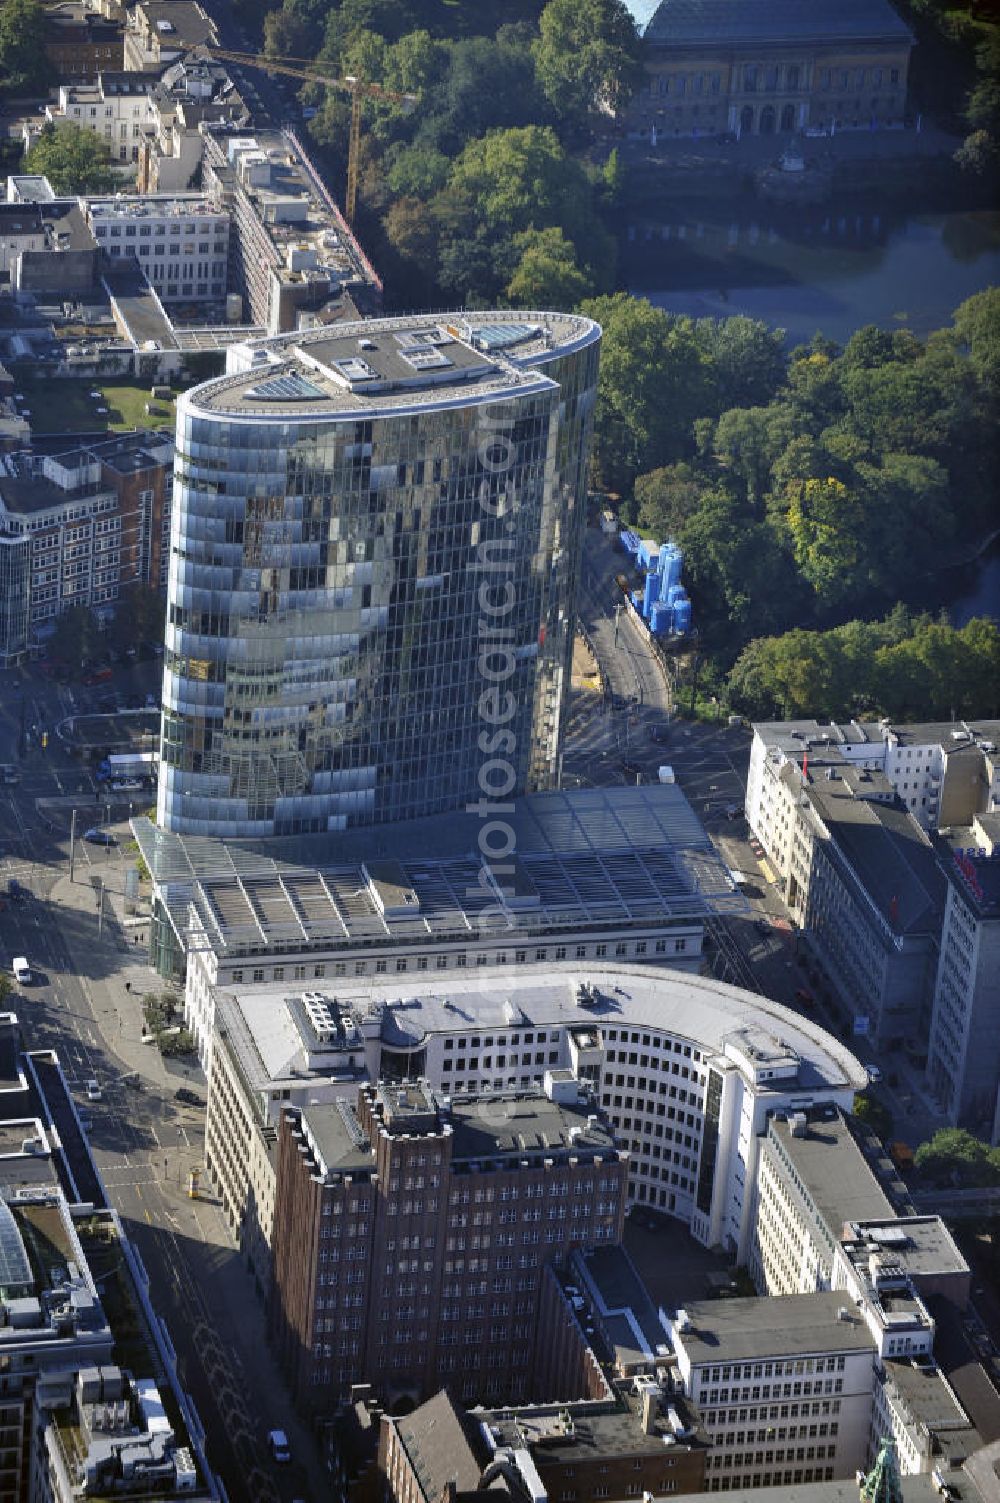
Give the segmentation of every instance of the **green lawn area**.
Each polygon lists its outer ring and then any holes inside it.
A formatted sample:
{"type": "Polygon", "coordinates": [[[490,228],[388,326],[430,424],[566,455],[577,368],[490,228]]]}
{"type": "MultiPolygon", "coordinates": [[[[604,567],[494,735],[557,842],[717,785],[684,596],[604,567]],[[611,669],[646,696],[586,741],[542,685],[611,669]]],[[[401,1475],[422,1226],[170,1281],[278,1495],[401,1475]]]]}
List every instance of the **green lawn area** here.
{"type": "Polygon", "coordinates": [[[41,383],[19,373],[16,378],[17,390],[24,396],[32,429],[39,433],[118,431],[140,427],[173,429],[175,422],[175,401],[151,401],[149,384],[117,380],[109,382],[87,378],[51,380],[41,383]],[[147,416],[144,405],[149,402],[160,410],[158,414],[147,416]],[[101,392],[99,399],[89,396],[92,390],[101,392]],[[100,406],[108,409],[104,415],[97,412],[100,406]]]}

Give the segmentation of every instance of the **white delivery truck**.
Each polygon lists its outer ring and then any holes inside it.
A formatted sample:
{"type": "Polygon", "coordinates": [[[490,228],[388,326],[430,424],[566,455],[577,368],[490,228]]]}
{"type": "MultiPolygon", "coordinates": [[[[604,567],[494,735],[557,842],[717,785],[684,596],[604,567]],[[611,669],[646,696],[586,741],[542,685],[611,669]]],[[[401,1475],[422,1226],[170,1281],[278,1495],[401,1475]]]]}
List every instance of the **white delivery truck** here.
{"type": "Polygon", "coordinates": [[[15,979],[19,984],[24,985],[30,984],[32,980],[32,971],[26,958],[22,957],[14,957],[12,964],[12,968],[15,979]]]}

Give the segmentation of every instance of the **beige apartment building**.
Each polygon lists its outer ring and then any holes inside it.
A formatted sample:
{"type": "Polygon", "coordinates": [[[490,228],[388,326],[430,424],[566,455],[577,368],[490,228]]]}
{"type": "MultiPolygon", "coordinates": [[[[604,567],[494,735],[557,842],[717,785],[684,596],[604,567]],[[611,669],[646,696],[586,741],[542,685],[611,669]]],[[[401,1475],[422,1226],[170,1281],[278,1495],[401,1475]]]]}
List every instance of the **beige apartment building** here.
{"type": "Polygon", "coordinates": [[[903,124],[912,33],[887,0],[865,0],[847,7],[841,0],[798,0],[794,5],[749,4],[744,0],[720,0],[710,10],[675,0],[663,0],[644,30],[646,78],[628,107],[626,128],[662,137],[731,133],[739,136],[787,134],[809,130],[867,130],[903,124]]]}

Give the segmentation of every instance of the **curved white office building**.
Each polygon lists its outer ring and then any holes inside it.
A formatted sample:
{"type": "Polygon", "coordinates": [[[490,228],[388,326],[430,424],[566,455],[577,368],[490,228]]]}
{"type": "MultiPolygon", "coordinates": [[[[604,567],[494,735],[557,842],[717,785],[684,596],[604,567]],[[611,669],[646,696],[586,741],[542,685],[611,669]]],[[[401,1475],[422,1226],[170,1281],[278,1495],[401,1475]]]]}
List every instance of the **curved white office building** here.
{"type": "Polygon", "coordinates": [[[600,328],[587,318],[545,312],[381,320],[298,332],[229,351],[227,374],[186,392],[178,404],[158,820],[168,830],[233,838],[319,832],[410,818],[552,784],[569,666],[585,503],[585,469],[596,389],[600,328]]]}
{"type": "MultiPolygon", "coordinates": [[[[212,1001],[214,1041],[208,1135],[212,1143],[245,1139],[247,1126],[231,1114],[243,1085],[212,1097],[234,1054],[256,1100],[325,1101],[354,1088],[345,1079],[425,1079],[453,1097],[475,1095],[492,1123],[504,1118],[504,1100],[543,1085],[556,1094],[586,1080],[630,1156],[629,1197],[633,1204],[678,1218],[707,1246],[722,1245],[741,1261],[748,1255],[759,1152],[770,1114],[800,1112],[826,1103],[850,1111],[868,1073],[847,1047],[818,1024],[765,997],[711,979],[646,964],[528,964],[511,968],[495,967],[459,975],[334,984],[312,980],[306,996],[294,984],[277,987],[269,975],[255,987],[221,989],[212,1001]],[[224,1122],[212,1122],[224,1098],[229,1104],[224,1122]]],[[[195,1031],[201,999],[188,995],[187,1004],[195,1031]]]]}

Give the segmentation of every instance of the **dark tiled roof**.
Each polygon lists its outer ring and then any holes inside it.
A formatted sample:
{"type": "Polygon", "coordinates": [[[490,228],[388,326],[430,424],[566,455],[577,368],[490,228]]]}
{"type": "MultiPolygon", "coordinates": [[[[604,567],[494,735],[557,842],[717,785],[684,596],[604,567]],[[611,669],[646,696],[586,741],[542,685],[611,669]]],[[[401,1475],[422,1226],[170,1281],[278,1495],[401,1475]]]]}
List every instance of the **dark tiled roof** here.
{"type": "Polygon", "coordinates": [[[430,1503],[439,1498],[449,1482],[454,1481],[458,1492],[475,1491],[479,1485],[482,1466],[472,1447],[460,1413],[447,1391],[443,1390],[405,1417],[397,1421],[398,1434],[419,1481],[424,1498],[430,1503]]]}
{"type": "Polygon", "coordinates": [[[663,0],[644,33],[647,41],[666,44],[771,42],[784,40],[828,42],[889,39],[904,41],[911,39],[910,31],[888,0],[663,0]]]}
{"type": "Polygon", "coordinates": [[[808,798],[831,834],[832,840],[872,901],[897,934],[922,933],[938,929],[945,898],[944,882],[930,841],[910,813],[895,804],[883,804],[842,795],[839,783],[808,787],[808,798]]]}

